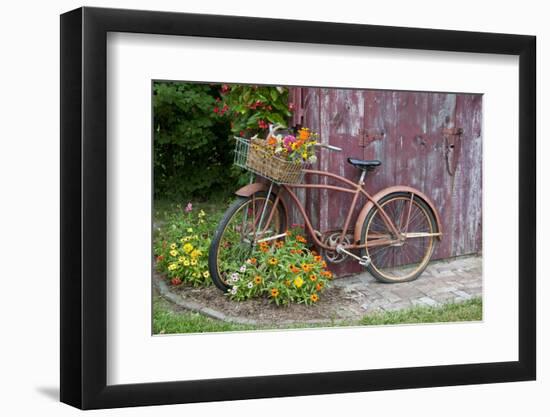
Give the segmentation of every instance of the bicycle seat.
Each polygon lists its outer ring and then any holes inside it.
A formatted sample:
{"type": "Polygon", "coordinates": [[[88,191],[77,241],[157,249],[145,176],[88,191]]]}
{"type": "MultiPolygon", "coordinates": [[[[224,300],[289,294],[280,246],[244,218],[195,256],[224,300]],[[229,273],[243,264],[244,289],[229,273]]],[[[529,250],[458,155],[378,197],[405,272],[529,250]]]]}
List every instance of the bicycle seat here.
{"type": "Polygon", "coordinates": [[[347,158],[348,162],[355,167],[360,169],[363,170],[372,170],[380,165],[381,165],[381,161],[377,160],[364,160],[352,158],[347,158]]]}

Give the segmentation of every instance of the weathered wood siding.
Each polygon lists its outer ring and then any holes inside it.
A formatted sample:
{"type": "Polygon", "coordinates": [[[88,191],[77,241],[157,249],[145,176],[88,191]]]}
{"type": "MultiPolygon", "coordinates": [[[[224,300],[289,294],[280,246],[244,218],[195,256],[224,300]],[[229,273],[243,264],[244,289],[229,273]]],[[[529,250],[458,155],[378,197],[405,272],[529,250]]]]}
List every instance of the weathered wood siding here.
{"type": "MultiPolygon", "coordinates": [[[[382,160],[382,165],[367,176],[366,189],[371,194],[391,185],[408,185],[417,188],[431,198],[441,215],[444,235],[433,258],[445,258],[480,252],[482,248],[482,96],[474,94],[457,94],[317,88],[292,88],[290,98],[296,108],[293,122],[310,128],[320,133],[321,141],[342,147],[343,153],[320,151],[316,168],[332,171],[355,181],[361,172],[347,163],[347,157],[382,160]],[[463,128],[462,136],[445,138],[444,129],[463,128]]],[[[301,198],[308,209],[315,227],[322,232],[342,229],[351,196],[336,192],[310,190],[301,192],[301,198]]],[[[355,272],[361,268],[350,260],[336,267],[336,271],[341,274],[355,272]]],[[[292,222],[303,223],[296,210],[292,212],[292,222]]],[[[318,181],[315,177],[307,181],[318,181]]]]}

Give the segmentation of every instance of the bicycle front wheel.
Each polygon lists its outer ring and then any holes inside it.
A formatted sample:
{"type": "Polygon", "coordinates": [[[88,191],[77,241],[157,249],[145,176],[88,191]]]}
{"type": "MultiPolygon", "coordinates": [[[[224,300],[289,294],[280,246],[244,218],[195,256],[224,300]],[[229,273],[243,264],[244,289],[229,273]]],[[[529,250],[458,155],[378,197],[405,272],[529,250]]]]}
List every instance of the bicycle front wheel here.
{"type": "Polygon", "coordinates": [[[237,198],[226,211],[215,232],[209,251],[209,272],[216,287],[225,292],[231,287],[228,280],[232,272],[236,272],[251,257],[255,244],[259,240],[272,237],[286,232],[286,214],[282,204],[278,204],[274,207],[275,195],[271,193],[268,201],[266,193],[258,193],[246,198],[237,198]],[[269,218],[273,208],[273,215],[269,218]],[[263,225],[259,225],[261,219],[263,225]]]}
{"type": "Polygon", "coordinates": [[[385,212],[402,236],[407,236],[404,240],[385,245],[368,247],[362,250],[362,255],[368,255],[370,259],[370,264],[367,268],[372,275],[379,281],[389,283],[412,281],[420,276],[427,266],[435,247],[435,235],[437,231],[437,225],[435,217],[430,207],[421,199],[416,196],[411,200],[411,192],[397,192],[386,195],[378,202],[380,208],[374,207],[369,211],[363,225],[361,243],[372,242],[377,239],[386,239],[393,240],[397,239],[384,221],[381,209],[385,212]]]}

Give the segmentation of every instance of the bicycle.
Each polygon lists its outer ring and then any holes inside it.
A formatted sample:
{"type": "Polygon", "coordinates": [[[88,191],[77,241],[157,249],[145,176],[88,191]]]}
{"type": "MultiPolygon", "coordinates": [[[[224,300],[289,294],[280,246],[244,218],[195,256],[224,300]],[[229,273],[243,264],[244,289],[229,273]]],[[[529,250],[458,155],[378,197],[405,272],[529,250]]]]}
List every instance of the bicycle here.
{"type": "MultiPolygon", "coordinates": [[[[227,291],[230,287],[225,279],[229,272],[248,258],[258,244],[285,238],[288,224],[286,194],[291,202],[295,204],[304,220],[305,231],[327,261],[337,264],[351,257],[365,268],[380,282],[392,283],[416,280],[426,268],[433,254],[437,241],[442,239],[442,229],[439,215],[434,205],[427,196],[418,190],[408,186],[391,186],[371,196],[364,188],[366,175],[381,165],[381,161],[346,158],[349,163],[360,171],[359,181],[355,182],[334,173],[299,167],[299,176],[292,175],[292,182],[275,178],[253,164],[250,158],[251,139],[236,138],[235,164],[251,172],[251,183],[236,191],[237,198],[225,212],[214,234],[209,252],[209,271],[215,285],[222,291],[227,291]],[[314,228],[307,213],[293,189],[325,189],[333,192],[350,193],[353,197],[341,230],[322,233],[314,228]],[[304,183],[300,180],[306,175],[314,175],[338,181],[348,187],[319,183],[304,183]],[[361,195],[367,198],[351,229],[352,215],[361,195]],[[268,182],[252,182],[253,174],[263,176],[268,182]]],[[[327,144],[317,143],[315,147],[341,153],[341,148],[327,144]]],[[[270,126],[268,137],[275,134],[279,127],[270,126]]]]}

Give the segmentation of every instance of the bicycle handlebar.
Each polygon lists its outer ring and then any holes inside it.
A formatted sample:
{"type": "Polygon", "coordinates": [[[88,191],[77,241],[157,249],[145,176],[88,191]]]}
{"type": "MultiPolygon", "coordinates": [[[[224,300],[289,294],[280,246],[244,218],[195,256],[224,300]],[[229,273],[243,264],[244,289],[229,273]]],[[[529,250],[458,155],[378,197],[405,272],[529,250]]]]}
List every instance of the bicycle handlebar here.
{"type": "Polygon", "coordinates": [[[314,145],[318,147],[322,147],[332,151],[341,152],[342,150],[342,148],[335,146],[327,144],[318,143],[314,145]]]}

